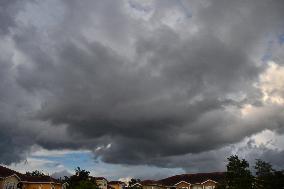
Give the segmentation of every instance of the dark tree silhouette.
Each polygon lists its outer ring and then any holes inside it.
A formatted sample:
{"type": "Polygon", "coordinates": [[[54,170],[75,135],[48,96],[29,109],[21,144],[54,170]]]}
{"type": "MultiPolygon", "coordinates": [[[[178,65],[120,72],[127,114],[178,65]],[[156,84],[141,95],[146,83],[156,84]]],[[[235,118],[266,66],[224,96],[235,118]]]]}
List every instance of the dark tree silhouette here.
{"type": "Polygon", "coordinates": [[[89,176],[90,172],[82,169],[79,167],[78,166],[75,170],[75,175],[73,175],[69,177],[65,177],[64,181],[67,183],[68,183],[67,188],[72,189],[98,189],[98,187],[94,179],[89,176]]]}
{"type": "Polygon", "coordinates": [[[256,171],[256,176],[254,186],[255,189],[273,189],[280,188],[278,189],[284,188],[284,177],[283,172],[279,171],[275,171],[270,163],[257,159],[254,167],[256,171]]]}
{"type": "Polygon", "coordinates": [[[24,175],[31,176],[46,176],[43,172],[36,170],[31,172],[26,172],[26,174],[24,175]]]}
{"type": "Polygon", "coordinates": [[[224,188],[231,189],[252,189],[253,184],[253,177],[249,169],[249,163],[244,159],[240,160],[238,156],[236,155],[232,156],[231,156],[228,158],[227,171],[225,175],[225,180],[219,184],[220,185],[216,187],[219,189],[226,189],[224,188]]]}

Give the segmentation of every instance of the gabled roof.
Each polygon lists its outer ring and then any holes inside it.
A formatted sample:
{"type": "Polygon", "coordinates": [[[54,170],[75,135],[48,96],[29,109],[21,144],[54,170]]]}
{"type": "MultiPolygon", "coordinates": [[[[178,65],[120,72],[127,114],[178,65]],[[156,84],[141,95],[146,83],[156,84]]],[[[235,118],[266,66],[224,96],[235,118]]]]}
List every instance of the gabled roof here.
{"type": "Polygon", "coordinates": [[[97,180],[108,180],[104,177],[93,177],[97,180]]]}
{"type": "Polygon", "coordinates": [[[13,170],[0,165],[0,177],[2,177],[2,178],[14,175],[17,175],[19,178],[22,174],[17,172],[13,170]]]}
{"type": "Polygon", "coordinates": [[[186,183],[186,184],[190,185],[192,184],[185,181],[181,181],[177,183],[174,185],[178,185],[182,183],[186,183]]]}
{"type": "Polygon", "coordinates": [[[49,176],[29,176],[23,175],[21,178],[21,182],[25,182],[40,183],[60,183],[59,181],[49,176]]]}
{"type": "Polygon", "coordinates": [[[89,176],[89,179],[92,180],[98,181],[99,180],[104,180],[108,182],[108,180],[104,177],[97,177],[89,176]]]}
{"type": "Polygon", "coordinates": [[[136,186],[137,185],[142,186],[142,184],[138,182],[133,184],[132,185],[132,186],[136,186]]]}
{"type": "Polygon", "coordinates": [[[60,183],[59,181],[49,176],[28,176],[26,175],[13,170],[5,167],[4,166],[0,166],[0,177],[4,178],[7,177],[14,175],[15,175],[19,178],[21,182],[26,182],[47,183],[47,182],[60,183]]]}
{"type": "Polygon", "coordinates": [[[203,184],[207,182],[211,182],[218,183],[216,181],[209,179],[205,181],[200,184],[203,184]]]}
{"type": "Polygon", "coordinates": [[[166,186],[173,186],[178,183],[182,181],[186,182],[191,184],[202,183],[208,180],[212,180],[213,181],[218,182],[223,179],[224,179],[224,172],[214,172],[210,173],[205,173],[187,174],[177,175],[162,179],[157,182],[161,183],[166,186]]]}

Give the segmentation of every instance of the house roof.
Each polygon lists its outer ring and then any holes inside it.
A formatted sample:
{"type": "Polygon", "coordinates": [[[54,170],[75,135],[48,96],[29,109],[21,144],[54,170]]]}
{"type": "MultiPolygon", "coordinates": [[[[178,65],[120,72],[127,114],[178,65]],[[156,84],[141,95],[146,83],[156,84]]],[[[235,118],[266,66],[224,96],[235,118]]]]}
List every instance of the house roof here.
{"type": "Polygon", "coordinates": [[[49,176],[28,176],[24,175],[21,177],[21,181],[24,182],[32,182],[45,183],[47,182],[60,183],[59,181],[49,176]]]}
{"type": "Polygon", "coordinates": [[[137,182],[131,185],[132,186],[141,185],[139,186],[143,185],[139,182],[137,182]]]}
{"type": "Polygon", "coordinates": [[[28,176],[24,174],[18,172],[3,166],[0,166],[0,177],[7,177],[12,175],[16,175],[20,178],[21,182],[33,182],[44,183],[49,182],[60,183],[59,181],[49,176],[28,176]]]}
{"type": "Polygon", "coordinates": [[[92,177],[95,178],[97,180],[108,180],[104,177],[92,177]]]}
{"type": "Polygon", "coordinates": [[[114,184],[126,184],[124,182],[120,181],[111,181],[107,184],[111,185],[114,184]]]}
{"type": "Polygon", "coordinates": [[[166,186],[173,186],[178,183],[182,181],[184,181],[192,184],[201,183],[206,182],[204,181],[211,180],[217,182],[218,182],[223,179],[224,179],[224,172],[214,172],[210,173],[205,173],[187,174],[177,175],[162,179],[157,182],[161,183],[166,186]]]}
{"type": "Polygon", "coordinates": [[[13,175],[17,175],[18,177],[22,176],[22,174],[15,171],[6,167],[0,165],[0,177],[7,177],[13,175]]]}
{"type": "Polygon", "coordinates": [[[139,183],[142,185],[161,185],[162,183],[158,181],[152,180],[144,180],[139,183]]]}

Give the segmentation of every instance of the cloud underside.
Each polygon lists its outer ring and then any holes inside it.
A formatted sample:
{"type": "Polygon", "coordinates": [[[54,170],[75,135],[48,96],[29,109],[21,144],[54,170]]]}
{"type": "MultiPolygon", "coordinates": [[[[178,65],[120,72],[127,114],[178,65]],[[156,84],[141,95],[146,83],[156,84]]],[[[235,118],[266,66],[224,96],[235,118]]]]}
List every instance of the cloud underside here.
{"type": "MultiPolygon", "coordinates": [[[[164,167],[192,167],[185,159],[190,159],[201,167],[205,161],[216,162],[218,158],[214,153],[255,134],[267,129],[280,134],[283,133],[284,75],[282,46],[277,44],[277,38],[283,31],[283,18],[284,2],[263,0],[247,1],[181,1],[177,3],[170,1],[153,1],[149,4],[137,1],[52,1],[48,3],[37,1],[27,1],[24,5],[15,0],[0,3],[0,143],[1,150],[0,159],[1,163],[12,163],[24,159],[34,144],[50,150],[71,149],[75,150],[84,149],[90,150],[103,161],[109,163],[137,165],[154,165],[164,167]],[[264,55],[270,55],[270,60],[263,59],[264,55]],[[196,160],[203,157],[204,162],[196,160]]],[[[272,160],[281,156],[281,152],[277,151],[268,157],[272,160]]]]}

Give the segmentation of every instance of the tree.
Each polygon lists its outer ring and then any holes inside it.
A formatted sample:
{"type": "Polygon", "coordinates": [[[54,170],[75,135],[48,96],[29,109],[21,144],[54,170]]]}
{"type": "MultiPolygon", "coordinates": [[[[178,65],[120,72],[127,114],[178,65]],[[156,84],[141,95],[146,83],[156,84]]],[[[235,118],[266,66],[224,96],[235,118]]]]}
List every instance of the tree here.
{"type": "Polygon", "coordinates": [[[230,156],[228,159],[229,162],[227,166],[227,171],[226,176],[228,179],[228,185],[230,189],[250,189],[252,188],[252,184],[253,178],[251,173],[249,169],[249,163],[244,159],[240,160],[237,155],[233,156],[230,156]]]}
{"type": "Polygon", "coordinates": [[[79,167],[78,166],[75,170],[75,175],[73,175],[69,177],[65,177],[65,182],[69,183],[68,184],[68,188],[73,189],[98,189],[98,187],[94,179],[91,179],[90,175],[89,177],[90,172],[82,169],[79,167]]]}
{"type": "Polygon", "coordinates": [[[26,172],[26,175],[29,176],[46,176],[43,172],[37,170],[30,172],[26,172]]]}
{"type": "Polygon", "coordinates": [[[98,189],[97,185],[93,182],[88,180],[83,180],[78,182],[74,188],[75,189],[98,189]]]}
{"type": "Polygon", "coordinates": [[[274,173],[275,172],[272,168],[272,165],[266,162],[259,159],[257,159],[254,167],[256,171],[256,176],[255,183],[254,185],[256,189],[272,189],[274,188],[273,184],[274,185],[273,181],[274,173]]]}
{"type": "Polygon", "coordinates": [[[284,188],[284,176],[283,172],[279,171],[275,171],[272,167],[272,165],[267,162],[257,159],[254,167],[256,171],[255,188],[258,189],[273,189],[280,188],[278,189],[284,188]]]}
{"type": "Polygon", "coordinates": [[[81,170],[80,166],[79,168],[78,166],[76,170],[75,168],[75,175],[81,180],[87,180],[89,177],[90,172],[89,171],[81,170]]]}
{"type": "Polygon", "coordinates": [[[224,182],[221,182],[217,188],[220,189],[226,188],[231,189],[251,189],[252,187],[252,185],[253,177],[249,169],[249,163],[244,159],[240,160],[238,156],[236,155],[232,156],[231,156],[228,158],[227,171],[225,174],[225,178],[224,182]]]}
{"type": "Polygon", "coordinates": [[[274,188],[284,189],[284,170],[282,171],[275,171],[274,173],[273,182],[274,188]]]}

